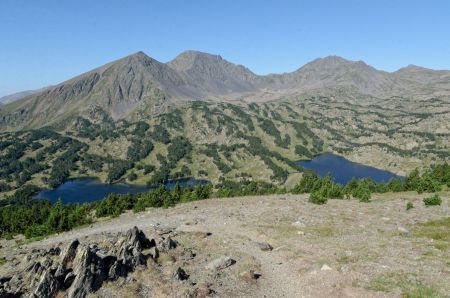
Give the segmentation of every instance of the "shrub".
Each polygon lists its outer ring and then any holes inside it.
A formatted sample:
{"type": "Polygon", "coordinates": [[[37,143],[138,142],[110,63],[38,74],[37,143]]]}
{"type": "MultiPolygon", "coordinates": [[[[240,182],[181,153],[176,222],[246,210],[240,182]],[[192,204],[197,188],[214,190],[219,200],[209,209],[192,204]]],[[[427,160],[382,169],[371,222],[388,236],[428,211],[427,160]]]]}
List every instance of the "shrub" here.
{"type": "Polygon", "coordinates": [[[136,173],[133,172],[128,175],[128,180],[131,181],[135,181],[138,177],[136,173]]]}
{"type": "Polygon", "coordinates": [[[312,192],[319,179],[319,178],[315,172],[311,171],[305,171],[303,174],[302,180],[297,184],[295,186],[292,190],[292,193],[297,194],[312,192]]]}
{"type": "Polygon", "coordinates": [[[429,192],[436,192],[441,190],[441,186],[439,182],[433,178],[430,174],[426,173],[421,178],[416,187],[416,189],[418,193],[429,192]]]}
{"type": "Polygon", "coordinates": [[[326,203],[327,202],[327,198],[323,196],[320,192],[315,191],[310,194],[308,201],[314,204],[316,204],[321,205],[326,203]]]}
{"type": "Polygon", "coordinates": [[[360,202],[369,202],[371,198],[371,193],[368,187],[365,186],[361,184],[359,184],[357,188],[354,190],[352,194],[355,198],[359,199],[360,202]]]}
{"type": "Polygon", "coordinates": [[[412,202],[407,202],[406,206],[406,210],[410,210],[410,209],[414,208],[414,206],[412,202]]]}
{"type": "Polygon", "coordinates": [[[437,194],[430,197],[424,198],[423,201],[426,206],[432,206],[441,205],[442,201],[442,200],[437,194]]]}

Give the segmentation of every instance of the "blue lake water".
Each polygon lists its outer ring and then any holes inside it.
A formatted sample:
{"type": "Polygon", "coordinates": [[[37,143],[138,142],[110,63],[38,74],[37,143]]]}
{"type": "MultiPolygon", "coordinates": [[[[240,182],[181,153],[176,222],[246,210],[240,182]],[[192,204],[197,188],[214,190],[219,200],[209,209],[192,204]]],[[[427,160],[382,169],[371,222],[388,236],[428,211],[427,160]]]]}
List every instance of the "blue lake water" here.
{"type": "Polygon", "coordinates": [[[366,178],[370,178],[377,182],[387,182],[392,178],[404,178],[391,172],[383,170],[350,161],[340,156],[333,154],[322,154],[311,160],[305,161],[299,161],[298,163],[302,168],[315,171],[320,177],[324,177],[329,173],[336,183],[345,184],[354,177],[357,179],[366,178]]]}
{"type": "MultiPolygon", "coordinates": [[[[89,179],[76,179],[67,181],[61,185],[54,189],[43,190],[36,195],[35,198],[46,198],[55,203],[60,197],[63,203],[80,203],[96,201],[106,197],[109,193],[125,194],[130,193],[132,194],[144,192],[149,190],[146,186],[130,185],[121,183],[113,184],[106,184],[94,179],[89,179]]],[[[178,181],[181,186],[191,186],[203,184],[208,184],[209,182],[205,180],[187,179],[182,179],[174,181],[170,181],[165,184],[168,189],[173,189],[178,181]]]]}

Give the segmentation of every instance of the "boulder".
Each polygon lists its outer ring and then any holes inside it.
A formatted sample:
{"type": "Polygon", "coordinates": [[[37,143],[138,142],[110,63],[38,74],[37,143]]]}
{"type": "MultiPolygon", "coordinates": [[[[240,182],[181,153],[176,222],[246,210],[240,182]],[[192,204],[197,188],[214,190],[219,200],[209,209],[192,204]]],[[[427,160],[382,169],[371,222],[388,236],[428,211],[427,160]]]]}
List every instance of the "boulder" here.
{"type": "Polygon", "coordinates": [[[222,270],[226,268],[231,266],[236,263],[236,261],[229,257],[225,256],[216,259],[207,264],[206,269],[211,270],[222,270]]]}

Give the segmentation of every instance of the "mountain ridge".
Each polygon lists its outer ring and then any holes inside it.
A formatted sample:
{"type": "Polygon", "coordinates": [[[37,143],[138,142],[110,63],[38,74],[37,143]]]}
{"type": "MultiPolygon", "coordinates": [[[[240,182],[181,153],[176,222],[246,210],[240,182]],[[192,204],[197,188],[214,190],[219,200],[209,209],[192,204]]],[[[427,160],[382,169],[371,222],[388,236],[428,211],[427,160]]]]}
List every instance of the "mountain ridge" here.
{"type": "Polygon", "coordinates": [[[450,94],[450,71],[436,71],[411,65],[394,72],[380,71],[362,61],[351,61],[338,56],[329,56],[316,59],[289,73],[264,75],[257,75],[244,66],[235,64],[224,59],[220,56],[197,51],[185,51],[167,63],[160,62],[140,51],[101,66],[39,92],[28,95],[16,101],[4,106],[0,109],[0,128],[6,126],[10,129],[24,128],[62,121],[68,118],[87,113],[91,110],[99,108],[114,120],[123,119],[130,116],[139,108],[151,114],[173,101],[211,100],[216,101],[232,101],[250,95],[254,98],[259,98],[261,94],[268,92],[276,95],[305,93],[313,90],[339,87],[348,89],[361,94],[384,98],[395,96],[414,96],[418,94],[432,97],[433,93],[450,94]]]}

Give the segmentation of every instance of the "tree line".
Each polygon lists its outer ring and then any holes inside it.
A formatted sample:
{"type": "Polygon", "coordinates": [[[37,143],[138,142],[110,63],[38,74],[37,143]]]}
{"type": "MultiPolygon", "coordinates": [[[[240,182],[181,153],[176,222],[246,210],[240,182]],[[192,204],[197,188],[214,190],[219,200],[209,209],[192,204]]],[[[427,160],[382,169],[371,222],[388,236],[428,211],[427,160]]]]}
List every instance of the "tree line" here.
{"type": "MultiPolygon", "coordinates": [[[[33,195],[39,191],[38,187],[31,185],[25,185],[10,196],[0,202],[0,237],[8,237],[18,234],[23,234],[27,237],[36,237],[69,230],[78,226],[93,222],[99,217],[112,216],[118,216],[129,209],[139,213],[149,207],[162,207],[167,208],[183,202],[207,199],[212,196],[225,197],[272,194],[277,193],[310,193],[309,199],[310,203],[323,204],[329,199],[355,198],[363,202],[369,202],[373,193],[412,191],[433,193],[441,190],[443,185],[450,187],[450,166],[446,163],[441,165],[437,165],[421,174],[416,170],[412,172],[404,179],[392,179],[386,183],[377,183],[370,179],[351,180],[345,185],[336,184],[329,176],[321,178],[312,172],[306,171],[301,180],[292,190],[287,190],[268,183],[244,180],[240,182],[230,181],[222,179],[214,189],[212,185],[200,185],[192,187],[182,187],[178,184],[171,191],[162,185],[156,188],[140,194],[111,194],[102,200],[96,202],[80,204],[64,204],[59,200],[53,204],[47,199],[34,199],[33,195]]],[[[181,138],[170,160],[174,162],[189,152],[187,144],[181,138]]],[[[439,203],[440,199],[432,196],[425,204],[430,205],[439,203]]]]}

